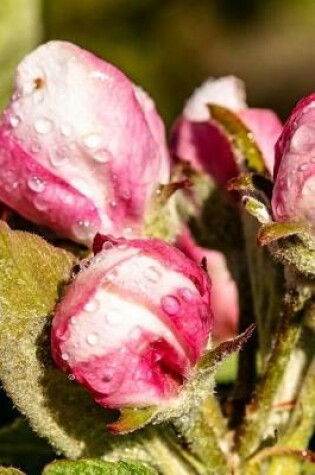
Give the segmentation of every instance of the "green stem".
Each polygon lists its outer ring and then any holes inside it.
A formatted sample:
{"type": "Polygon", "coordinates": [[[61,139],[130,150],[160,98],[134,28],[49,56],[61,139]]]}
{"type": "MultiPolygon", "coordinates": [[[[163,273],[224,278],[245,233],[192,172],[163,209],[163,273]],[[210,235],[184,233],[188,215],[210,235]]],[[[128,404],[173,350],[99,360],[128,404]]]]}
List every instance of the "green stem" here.
{"type": "Polygon", "coordinates": [[[159,474],[164,475],[204,475],[203,466],[197,462],[199,461],[194,462],[193,457],[186,456],[184,450],[182,451],[179,445],[169,433],[168,428],[147,427],[144,432],[145,433],[144,437],[139,436],[141,439],[141,444],[152,460],[152,464],[158,469],[159,474]]]}
{"type": "MultiPolygon", "coordinates": [[[[298,450],[302,451],[308,447],[309,441],[314,431],[315,421],[315,362],[314,360],[306,377],[294,410],[291,418],[289,430],[280,445],[289,449],[298,450]]],[[[280,469],[285,470],[285,475],[299,475],[301,471],[301,461],[292,457],[277,457],[273,459],[268,471],[268,475],[277,475],[281,473],[280,469]]]]}
{"type": "Polygon", "coordinates": [[[305,298],[300,288],[300,292],[295,295],[289,292],[284,303],[284,315],[277,335],[275,344],[273,349],[264,374],[257,388],[256,394],[247,410],[246,418],[237,435],[237,443],[240,456],[242,459],[246,459],[258,449],[260,444],[264,437],[269,418],[273,410],[273,404],[281,383],[293,350],[295,348],[301,333],[301,322],[303,310],[305,303],[305,298]]]}
{"type": "Polygon", "coordinates": [[[184,438],[189,445],[192,452],[205,465],[206,469],[205,474],[210,475],[229,475],[230,471],[227,459],[220,446],[220,438],[219,434],[223,434],[223,425],[222,420],[219,425],[215,422],[219,416],[214,403],[211,410],[208,400],[208,406],[206,411],[207,417],[201,408],[191,411],[190,415],[185,415],[173,421],[176,429],[184,438]]]}

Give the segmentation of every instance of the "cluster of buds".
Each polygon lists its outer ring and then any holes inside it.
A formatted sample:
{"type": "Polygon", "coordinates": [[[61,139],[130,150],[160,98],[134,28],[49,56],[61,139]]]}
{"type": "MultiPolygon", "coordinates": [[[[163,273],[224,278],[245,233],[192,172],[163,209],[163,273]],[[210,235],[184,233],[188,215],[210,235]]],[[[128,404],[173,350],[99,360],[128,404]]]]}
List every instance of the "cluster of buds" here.
{"type": "Polygon", "coordinates": [[[179,158],[199,172],[210,175],[221,189],[247,168],[246,156],[240,159],[235,150],[235,141],[243,137],[243,143],[250,144],[263,162],[262,169],[269,178],[274,173],[275,181],[270,208],[266,212],[271,220],[301,222],[312,232],[315,218],[313,194],[315,162],[313,157],[315,121],[313,95],[300,102],[283,128],[277,116],[270,110],[248,108],[243,83],[234,77],[208,81],[194,92],[172,129],[169,153],[163,123],[151,98],[114,66],[69,43],[51,42],[40,47],[24,59],[17,69],[14,94],[0,122],[0,201],[28,220],[61,236],[91,248],[94,242],[95,255],[70,284],[56,309],[52,324],[52,352],[56,364],[89,390],[99,405],[112,408],[158,406],[177,397],[208,345],[213,332],[219,340],[236,332],[239,309],[239,296],[224,257],[220,252],[198,247],[184,223],[175,243],[181,250],[161,240],[145,238],[145,223],[158,185],[170,183],[172,162],[179,158]],[[202,257],[207,257],[212,286],[205,266],[201,266],[202,257]],[[219,122],[215,107],[230,120],[219,122]],[[276,142],[276,163],[273,155],[276,142]]]}

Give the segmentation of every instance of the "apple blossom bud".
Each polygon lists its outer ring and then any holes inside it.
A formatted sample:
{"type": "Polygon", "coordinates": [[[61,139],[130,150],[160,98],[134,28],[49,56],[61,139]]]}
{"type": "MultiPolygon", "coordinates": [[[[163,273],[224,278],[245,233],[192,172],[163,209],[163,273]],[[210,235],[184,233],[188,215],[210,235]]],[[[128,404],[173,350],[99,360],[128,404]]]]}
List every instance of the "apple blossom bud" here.
{"type": "Polygon", "coordinates": [[[0,128],[0,200],[31,221],[54,231],[59,235],[90,246],[97,231],[119,235],[123,235],[132,228],[136,234],[141,228],[149,201],[159,184],[168,182],[170,164],[166,145],[164,126],[156,110],[153,102],[146,93],[138,88],[117,68],[72,44],[59,41],[53,41],[39,47],[25,58],[18,67],[15,80],[15,88],[10,103],[3,113],[0,128]]]}
{"type": "Polygon", "coordinates": [[[275,221],[288,221],[303,222],[307,224],[310,228],[315,229],[315,118],[315,94],[312,94],[298,102],[284,126],[283,132],[277,143],[276,150],[275,182],[272,199],[272,208],[275,221]]]}
{"type": "Polygon", "coordinates": [[[65,295],[57,307],[52,324],[52,352],[56,364],[67,373],[72,374],[76,381],[90,390],[96,402],[105,407],[113,408],[150,406],[160,404],[176,396],[201,355],[207,344],[212,326],[212,314],[210,308],[210,282],[206,273],[179,250],[159,240],[129,240],[97,235],[94,248],[98,253],[91,261],[90,266],[81,271],[67,289],[65,295]]]}
{"type": "Polygon", "coordinates": [[[282,128],[281,124],[276,114],[269,110],[248,108],[245,101],[245,91],[243,83],[232,75],[215,80],[209,79],[199,88],[193,94],[187,102],[182,115],[175,123],[171,137],[171,151],[174,156],[188,161],[199,170],[207,172],[223,187],[227,181],[238,174],[238,170],[231,144],[223,133],[211,119],[210,112],[207,105],[212,104],[222,105],[234,111],[249,129],[253,132],[255,140],[260,148],[264,157],[267,168],[272,173],[274,161],[274,146],[282,128]]]}

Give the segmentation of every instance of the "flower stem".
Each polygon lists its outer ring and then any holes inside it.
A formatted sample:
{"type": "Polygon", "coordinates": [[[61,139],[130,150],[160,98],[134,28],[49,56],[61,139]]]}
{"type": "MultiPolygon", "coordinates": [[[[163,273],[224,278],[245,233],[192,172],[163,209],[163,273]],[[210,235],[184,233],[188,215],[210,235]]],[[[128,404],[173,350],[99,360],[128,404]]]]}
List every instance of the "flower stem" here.
{"type": "Polygon", "coordinates": [[[209,397],[207,401],[205,410],[201,408],[196,409],[189,414],[174,420],[174,425],[177,430],[189,445],[192,452],[205,465],[206,469],[205,474],[210,475],[228,475],[230,472],[228,461],[222,449],[223,438],[225,430],[225,425],[217,403],[209,397]]]}
{"type": "MultiPolygon", "coordinates": [[[[307,449],[309,441],[314,431],[315,421],[315,362],[313,357],[313,361],[306,376],[292,415],[290,420],[290,424],[285,436],[281,442],[281,446],[293,451],[300,450],[302,455],[304,450],[307,449]]],[[[299,475],[301,471],[301,459],[294,457],[290,457],[290,452],[287,457],[277,457],[273,458],[268,471],[268,475],[276,475],[280,473],[280,469],[284,470],[287,475],[299,475]]],[[[310,343],[314,349],[314,335],[310,343]]]]}
{"type": "Polygon", "coordinates": [[[281,323],[277,335],[275,344],[272,351],[264,374],[259,384],[255,395],[246,412],[246,417],[237,434],[236,441],[240,456],[243,460],[249,457],[258,449],[260,444],[264,437],[269,418],[273,410],[273,404],[283,378],[284,373],[289,362],[292,352],[296,346],[301,333],[302,324],[301,324],[307,293],[301,285],[296,292],[289,291],[286,296],[284,303],[284,311],[281,323]]]}

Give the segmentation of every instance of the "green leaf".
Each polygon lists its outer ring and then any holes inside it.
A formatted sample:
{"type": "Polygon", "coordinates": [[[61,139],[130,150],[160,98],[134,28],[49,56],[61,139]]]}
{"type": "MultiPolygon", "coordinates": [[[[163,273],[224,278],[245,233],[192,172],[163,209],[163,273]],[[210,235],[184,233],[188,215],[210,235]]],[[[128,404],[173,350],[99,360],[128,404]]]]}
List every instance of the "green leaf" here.
{"type": "Polygon", "coordinates": [[[0,475],[25,475],[20,470],[13,468],[9,467],[9,468],[4,467],[0,467],[0,475]]]}
{"type": "Polygon", "coordinates": [[[96,459],[85,459],[87,460],[71,461],[57,461],[50,464],[43,470],[43,475],[153,475],[158,473],[156,471],[142,464],[121,462],[115,463],[107,462],[96,459]]]}
{"type": "Polygon", "coordinates": [[[237,115],[227,108],[219,105],[209,104],[209,108],[212,120],[216,121],[223,130],[229,137],[235,149],[235,157],[238,162],[241,169],[244,167],[243,163],[245,159],[245,168],[246,170],[258,173],[268,173],[265,166],[262,154],[259,148],[253,138],[253,134],[251,132],[238,117],[237,115]]]}
{"type": "Polygon", "coordinates": [[[143,427],[153,420],[154,416],[158,413],[158,409],[155,405],[143,408],[124,408],[120,410],[120,414],[119,419],[107,425],[107,429],[112,433],[119,434],[123,434],[131,432],[143,427]]]}
{"type": "Polygon", "coordinates": [[[197,366],[197,371],[204,372],[213,371],[216,366],[222,362],[227,358],[236,352],[240,351],[242,348],[252,335],[257,325],[252,324],[242,333],[234,338],[223,342],[216,347],[212,350],[207,351],[200,359],[197,366]]]}

